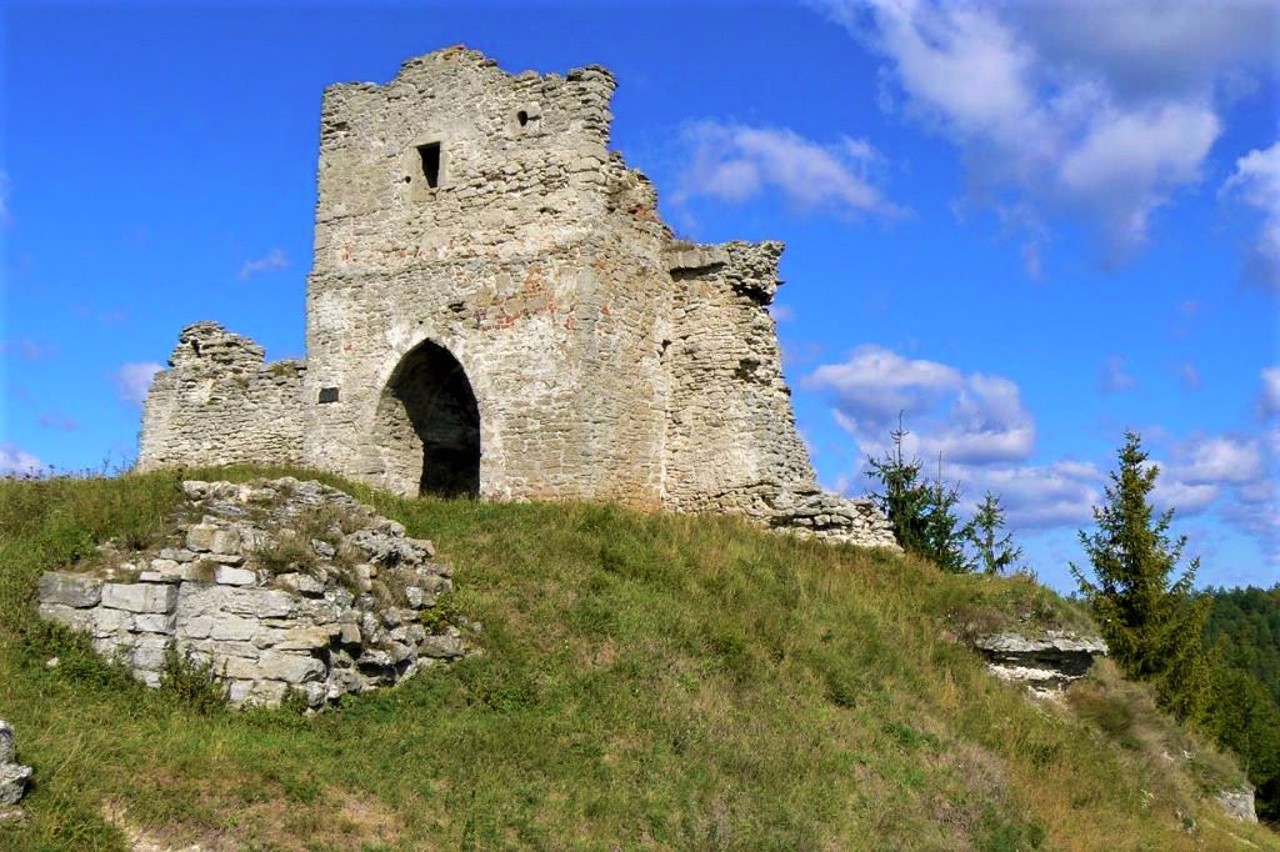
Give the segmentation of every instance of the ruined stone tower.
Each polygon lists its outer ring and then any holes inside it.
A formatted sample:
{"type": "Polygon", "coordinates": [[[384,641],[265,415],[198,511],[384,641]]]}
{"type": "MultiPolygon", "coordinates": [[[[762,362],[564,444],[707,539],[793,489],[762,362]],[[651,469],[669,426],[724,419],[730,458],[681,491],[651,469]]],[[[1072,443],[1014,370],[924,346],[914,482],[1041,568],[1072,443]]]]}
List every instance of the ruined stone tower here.
{"type": "Polygon", "coordinates": [[[389,85],[343,84],[328,88],[323,104],[313,267],[307,286],[307,359],[264,364],[262,347],[209,322],[185,328],[166,371],[157,375],[146,403],[139,468],[253,461],[314,466],[403,493],[471,494],[490,500],[580,498],[679,511],[727,511],[856,543],[893,546],[892,534],[872,505],[820,492],[795,424],[769,304],[776,289],[781,243],[697,245],[677,240],[658,216],[652,184],[607,148],[614,77],[594,66],[559,75],[509,74],[474,50],[451,48],[408,61],[389,85]]]}

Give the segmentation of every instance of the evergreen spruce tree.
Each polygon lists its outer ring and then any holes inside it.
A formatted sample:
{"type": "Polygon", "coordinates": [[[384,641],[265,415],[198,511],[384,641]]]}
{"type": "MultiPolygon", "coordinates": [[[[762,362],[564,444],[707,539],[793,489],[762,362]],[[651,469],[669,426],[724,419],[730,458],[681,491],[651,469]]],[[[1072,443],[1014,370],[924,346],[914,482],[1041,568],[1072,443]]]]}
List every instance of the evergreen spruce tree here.
{"type": "Polygon", "coordinates": [[[873,497],[890,522],[899,545],[907,552],[923,554],[927,537],[926,522],[931,496],[929,486],[920,480],[921,465],[918,459],[907,461],[903,453],[903,441],[908,433],[903,427],[900,413],[898,428],[891,432],[893,448],[881,459],[868,459],[872,470],[867,474],[880,481],[884,493],[875,493],[873,497]]]}
{"type": "Polygon", "coordinates": [[[959,491],[953,486],[945,483],[942,477],[942,459],[939,453],[937,477],[928,489],[929,498],[924,521],[925,537],[923,554],[950,573],[966,573],[973,567],[965,554],[963,546],[967,525],[962,527],[954,510],[959,501],[959,491]]]}
{"type": "Polygon", "coordinates": [[[1001,506],[999,497],[987,491],[973,518],[963,531],[965,538],[975,551],[974,566],[989,575],[1011,572],[1022,555],[1022,548],[1013,545],[1011,533],[998,537],[1005,524],[1004,510],[1001,506]]]}
{"type": "Polygon", "coordinates": [[[944,483],[941,476],[941,456],[939,460],[938,478],[932,483],[921,479],[922,465],[918,459],[906,460],[903,451],[903,440],[909,433],[903,428],[900,414],[898,428],[891,433],[893,448],[880,459],[868,459],[872,470],[867,474],[880,481],[884,492],[872,495],[891,523],[897,540],[904,550],[930,559],[945,570],[958,573],[970,570],[963,548],[963,531],[953,510],[960,498],[955,488],[944,483]]]}
{"type": "Polygon", "coordinates": [[[1149,499],[1160,470],[1148,462],[1138,434],[1128,430],[1125,444],[1118,453],[1119,467],[1110,476],[1105,505],[1093,508],[1097,531],[1078,534],[1092,567],[1092,580],[1074,562],[1069,566],[1106,639],[1112,656],[1129,676],[1153,682],[1161,705],[1182,718],[1196,716],[1203,707],[1208,688],[1208,672],[1202,656],[1202,638],[1211,600],[1192,595],[1192,586],[1199,561],[1193,559],[1186,570],[1175,577],[1175,569],[1186,543],[1185,535],[1171,541],[1168,533],[1174,510],[1154,515],[1149,499]]]}

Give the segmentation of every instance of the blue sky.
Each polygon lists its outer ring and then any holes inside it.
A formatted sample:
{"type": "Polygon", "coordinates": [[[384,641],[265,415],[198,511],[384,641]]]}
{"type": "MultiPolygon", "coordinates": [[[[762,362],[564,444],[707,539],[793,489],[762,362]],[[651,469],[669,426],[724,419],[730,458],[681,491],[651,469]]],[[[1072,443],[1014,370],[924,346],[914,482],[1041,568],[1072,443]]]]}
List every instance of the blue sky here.
{"type": "Polygon", "coordinates": [[[487,53],[511,72],[606,64],[618,77],[612,144],[656,182],[664,215],[680,234],[708,242],[739,238],[786,240],[776,314],[798,418],[824,485],[856,495],[866,490],[865,457],[883,452],[898,411],[904,411],[911,450],[941,465],[971,503],[988,488],[1001,495],[1032,567],[1049,583],[1068,588],[1067,561],[1082,559],[1074,531],[1088,526],[1126,428],[1137,429],[1162,470],[1159,500],[1178,509],[1175,527],[1202,558],[1201,584],[1271,584],[1279,578],[1280,337],[1280,11],[1263,0],[940,4],[910,0],[826,0],[789,4],[164,4],[15,2],[4,9],[0,213],[4,305],[0,337],[0,471],[74,470],[126,463],[134,456],[145,385],[189,322],[212,318],[265,344],[269,359],[304,355],[303,303],[310,258],[321,89],[334,81],[388,81],[404,59],[459,42],[487,53]]]}

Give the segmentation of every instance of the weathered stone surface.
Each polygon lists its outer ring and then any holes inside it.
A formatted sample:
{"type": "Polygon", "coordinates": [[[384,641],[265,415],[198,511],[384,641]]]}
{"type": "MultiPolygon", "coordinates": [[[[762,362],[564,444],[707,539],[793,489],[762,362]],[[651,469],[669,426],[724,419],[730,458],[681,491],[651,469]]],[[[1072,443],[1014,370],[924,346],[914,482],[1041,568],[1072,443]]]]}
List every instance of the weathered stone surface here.
{"type": "Polygon", "coordinates": [[[1070,682],[1084,676],[1092,666],[1095,657],[1107,654],[1106,644],[1099,637],[1079,635],[1060,631],[1048,631],[1041,635],[1029,636],[1009,632],[980,637],[972,641],[973,646],[987,658],[989,667],[994,674],[1005,680],[1024,683],[1038,691],[1058,689],[1070,682]]]}
{"type": "Polygon", "coordinates": [[[0,719],[0,764],[13,762],[16,758],[16,749],[14,743],[14,732],[11,724],[4,720],[0,719]]]}
{"type": "MultiPolygon", "coordinates": [[[[872,504],[820,493],[795,421],[770,305],[777,290],[781,242],[698,245],[677,239],[659,216],[654,186],[608,147],[614,77],[597,66],[559,75],[509,74],[476,51],[452,48],[410,60],[387,85],[349,84],[328,87],[323,101],[313,266],[307,285],[307,360],[265,363],[263,347],[208,321],[183,328],[166,370],[153,379],[145,410],[138,468],[251,461],[317,466],[402,493],[466,494],[492,499],[593,499],[685,512],[735,512],[777,529],[800,529],[825,540],[893,548],[893,535],[872,504]]],[[[395,544],[403,533],[388,529],[370,534],[371,560],[381,565],[415,557],[372,540],[385,531],[395,544]]],[[[219,553],[216,529],[194,528],[188,548],[219,553]]],[[[228,496],[192,490],[193,500],[228,496]]],[[[241,503],[271,499],[245,492],[241,503]]]]}
{"type": "Polygon", "coordinates": [[[251,586],[256,582],[257,578],[254,571],[230,566],[219,566],[214,572],[214,581],[219,585],[242,586],[251,586]]]}
{"type": "Polygon", "coordinates": [[[176,598],[176,591],[173,586],[144,583],[125,584],[117,583],[105,583],[102,588],[101,605],[105,607],[138,613],[167,613],[172,609],[176,598]]]}
{"type": "Polygon", "coordinates": [[[10,806],[18,804],[25,794],[33,771],[30,767],[17,764],[15,737],[12,726],[4,720],[0,720],[0,806],[10,806]]]}
{"type": "Polygon", "coordinates": [[[1233,818],[1241,821],[1254,823],[1258,822],[1255,803],[1255,790],[1247,784],[1244,788],[1236,790],[1224,790],[1219,793],[1217,801],[1224,813],[1233,818]]]}
{"type": "Polygon", "coordinates": [[[280,588],[309,597],[322,597],[325,591],[325,586],[323,582],[309,575],[296,573],[289,573],[276,576],[276,583],[280,588]]]}
{"type": "MultiPolygon", "coordinates": [[[[203,514],[200,524],[177,523],[171,539],[225,551],[185,562],[160,556],[165,547],[137,562],[148,566],[137,583],[105,582],[93,575],[50,572],[40,584],[39,614],[92,635],[96,652],[129,665],[144,684],[158,685],[171,646],[197,663],[210,663],[214,674],[226,680],[230,699],[237,703],[275,703],[292,687],[316,707],[343,694],[395,683],[436,659],[451,659],[465,654],[468,647],[455,627],[448,636],[429,636],[417,616],[436,602],[421,586],[430,582],[448,583],[449,568],[429,561],[430,543],[406,537],[403,526],[379,516],[344,493],[317,483],[286,479],[238,485],[227,483],[183,483],[193,514],[203,514]],[[323,541],[329,548],[310,547],[313,553],[329,552],[332,559],[379,560],[350,563],[327,562],[275,577],[259,563],[264,553],[297,541],[323,541]],[[293,526],[330,525],[334,528],[320,531],[333,540],[300,538],[293,526]],[[367,589],[377,584],[377,595],[354,595],[344,582],[367,589]],[[244,569],[205,561],[210,558],[245,561],[244,569]],[[415,598],[391,590],[415,588],[415,598]],[[219,538],[221,532],[235,528],[235,536],[219,538]]],[[[133,562],[101,566],[101,574],[132,573],[133,562]]]]}
{"type": "Polygon", "coordinates": [[[47,603],[79,608],[96,606],[101,600],[103,581],[99,578],[78,574],[59,572],[48,572],[42,576],[39,582],[38,593],[40,600],[47,603]]]}
{"type": "Polygon", "coordinates": [[[11,763],[0,764],[0,805],[14,805],[21,801],[26,791],[33,770],[29,767],[11,763]]]}

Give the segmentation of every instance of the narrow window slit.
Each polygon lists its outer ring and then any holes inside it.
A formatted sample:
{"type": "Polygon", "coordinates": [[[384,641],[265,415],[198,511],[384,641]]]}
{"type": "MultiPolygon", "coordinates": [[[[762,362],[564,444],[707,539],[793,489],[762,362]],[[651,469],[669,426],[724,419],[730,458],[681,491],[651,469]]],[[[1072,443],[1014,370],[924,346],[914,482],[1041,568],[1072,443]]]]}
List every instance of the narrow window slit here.
{"type": "Polygon", "coordinates": [[[441,160],[441,142],[434,142],[416,147],[421,161],[423,174],[429,188],[437,188],[439,184],[441,160]]]}

